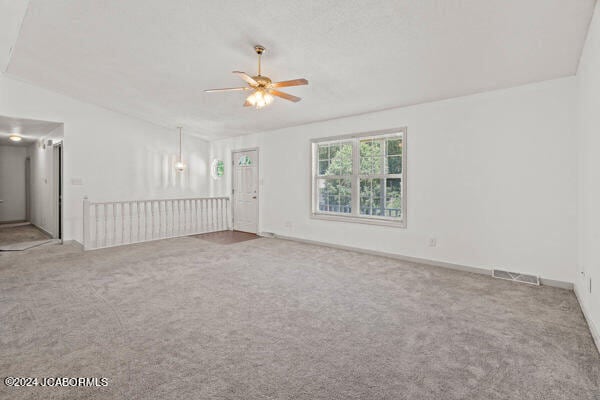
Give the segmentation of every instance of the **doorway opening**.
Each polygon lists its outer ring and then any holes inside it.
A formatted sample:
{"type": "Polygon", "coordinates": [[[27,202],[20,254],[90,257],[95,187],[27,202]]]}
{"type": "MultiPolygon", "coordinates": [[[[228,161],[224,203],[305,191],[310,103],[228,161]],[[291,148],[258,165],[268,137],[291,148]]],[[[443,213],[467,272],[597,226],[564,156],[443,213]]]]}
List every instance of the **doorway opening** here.
{"type": "Polygon", "coordinates": [[[236,150],[232,151],[232,204],[233,230],[238,231],[256,234],[258,233],[259,211],[259,153],[258,148],[249,148],[251,149],[236,150]]]}
{"type": "Polygon", "coordinates": [[[0,116],[0,251],[25,250],[42,244],[60,242],[63,235],[62,201],[63,183],[63,150],[62,143],[64,132],[64,124],[56,122],[0,116]]]}

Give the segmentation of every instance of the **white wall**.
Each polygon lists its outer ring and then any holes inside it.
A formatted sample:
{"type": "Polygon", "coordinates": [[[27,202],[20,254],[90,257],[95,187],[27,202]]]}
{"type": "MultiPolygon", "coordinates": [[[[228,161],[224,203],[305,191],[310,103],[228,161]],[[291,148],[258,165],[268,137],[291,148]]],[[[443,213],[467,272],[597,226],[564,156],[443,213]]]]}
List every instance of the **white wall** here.
{"type": "MultiPolygon", "coordinates": [[[[576,290],[582,306],[586,312],[593,331],[598,335],[600,327],[600,159],[599,155],[600,149],[600,3],[597,3],[577,74],[577,86],[579,149],[579,210],[578,239],[579,247],[578,256],[579,273],[576,282],[576,290]],[[590,279],[592,283],[592,290],[590,293],[590,279]]],[[[597,342],[600,347],[600,337],[596,337],[597,342]]]]}
{"type": "Polygon", "coordinates": [[[26,216],[25,167],[25,162],[27,155],[27,151],[26,147],[9,146],[0,146],[0,200],[4,200],[0,205],[0,222],[25,220],[26,216]]]}
{"type": "Polygon", "coordinates": [[[167,129],[134,118],[85,103],[2,75],[0,79],[0,115],[59,122],[64,122],[64,239],[82,240],[82,199],[86,195],[93,201],[144,199],[186,196],[199,196],[207,194],[207,167],[208,142],[188,136],[184,137],[184,155],[189,169],[182,175],[177,175],[172,166],[176,158],[178,142],[176,129],[167,129]]]}
{"type": "MultiPolygon", "coordinates": [[[[30,201],[30,221],[37,226],[49,233],[54,237],[58,237],[58,205],[56,200],[58,195],[58,182],[54,172],[58,162],[53,146],[42,146],[40,142],[35,142],[27,148],[30,159],[30,201]]],[[[60,126],[43,138],[43,142],[52,139],[61,139],[63,136],[63,126],[60,126]]]]}
{"type": "MultiPolygon", "coordinates": [[[[575,77],[556,80],[459,98],[212,142],[211,158],[223,158],[229,167],[231,149],[260,146],[260,231],[476,267],[495,267],[536,274],[548,279],[573,282],[576,268],[576,146],[573,128],[575,77]],[[309,139],[319,137],[377,130],[403,126],[408,126],[407,149],[408,165],[407,169],[408,197],[407,229],[310,219],[309,139]],[[428,247],[429,237],[437,237],[437,247],[428,247]]],[[[219,196],[230,193],[230,169],[226,170],[227,179],[211,182],[212,193],[219,196]]]]}

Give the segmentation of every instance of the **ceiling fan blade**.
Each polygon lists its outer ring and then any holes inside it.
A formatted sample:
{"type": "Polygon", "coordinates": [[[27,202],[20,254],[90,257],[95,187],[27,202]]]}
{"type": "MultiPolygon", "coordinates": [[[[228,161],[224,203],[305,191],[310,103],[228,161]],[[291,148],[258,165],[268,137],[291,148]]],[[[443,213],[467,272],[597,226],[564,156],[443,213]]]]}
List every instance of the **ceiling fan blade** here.
{"type": "Polygon", "coordinates": [[[269,90],[269,94],[270,93],[275,96],[294,102],[299,102],[301,99],[302,98],[291,95],[290,94],[275,90],[269,90]]]}
{"type": "Polygon", "coordinates": [[[302,79],[297,79],[291,80],[272,83],[272,84],[269,86],[274,88],[283,87],[295,86],[304,85],[308,85],[308,80],[301,78],[302,79]]]}
{"type": "Polygon", "coordinates": [[[238,87],[236,88],[229,88],[213,89],[205,90],[205,92],[209,93],[214,92],[218,92],[237,91],[242,91],[251,89],[253,88],[247,87],[238,87]]]}
{"type": "Polygon", "coordinates": [[[233,73],[237,75],[251,85],[256,86],[258,86],[258,82],[257,82],[250,76],[244,72],[238,71],[233,71],[233,73]]]}

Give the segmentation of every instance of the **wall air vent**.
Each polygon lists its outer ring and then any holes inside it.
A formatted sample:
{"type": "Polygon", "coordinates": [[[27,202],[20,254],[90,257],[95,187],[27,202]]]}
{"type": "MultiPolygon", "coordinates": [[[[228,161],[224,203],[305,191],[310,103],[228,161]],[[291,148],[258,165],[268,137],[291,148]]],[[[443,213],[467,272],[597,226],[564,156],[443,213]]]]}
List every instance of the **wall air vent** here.
{"type": "Polygon", "coordinates": [[[502,271],[504,270],[493,269],[492,276],[495,278],[513,281],[535,285],[539,286],[540,284],[539,276],[518,273],[516,272],[502,271]]]}

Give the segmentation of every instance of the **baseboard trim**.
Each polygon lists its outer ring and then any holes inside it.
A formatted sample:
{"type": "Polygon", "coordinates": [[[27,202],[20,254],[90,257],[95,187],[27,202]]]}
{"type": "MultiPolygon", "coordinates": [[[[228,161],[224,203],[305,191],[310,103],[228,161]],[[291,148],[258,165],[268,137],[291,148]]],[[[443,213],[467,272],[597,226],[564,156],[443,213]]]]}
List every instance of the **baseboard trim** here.
{"type": "MultiPolygon", "coordinates": [[[[422,264],[467,272],[475,273],[490,276],[492,275],[492,269],[469,266],[442,261],[415,257],[361,248],[350,246],[336,244],[308,239],[265,232],[258,232],[259,236],[275,238],[316,245],[345,250],[366,254],[396,259],[403,261],[422,264]]],[[[540,285],[555,287],[572,291],[574,287],[573,283],[569,282],[540,278],[540,285]]]]}
{"type": "Polygon", "coordinates": [[[85,250],[83,244],[76,240],[64,240],[60,241],[63,242],[60,244],[67,245],[71,245],[76,247],[83,251],[85,250]]]}
{"type": "Polygon", "coordinates": [[[0,229],[5,229],[22,226],[30,225],[31,223],[27,221],[13,221],[11,222],[4,222],[0,223],[0,229]]]}
{"type": "Polygon", "coordinates": [[[540,277],[540,285],[547,286],[555,287],[572,291],[574,290],[574,285],[572,282],[568,282],[543,278],[540,277]]]}
{"type": "Polygon", "coordinates": [[[37,225],[33,223],[30,224],[32,225],[46,234],[50,236],[50,238],[54,238],[54,235],[50,232],[40,226],[37,225]]]}
{"type": "Polygon", "coordinates": [[[580,308],[588,325],[588,326],[597,349],[600,355],[600,330],[596,326],[591,318],[591,315],[588,310],[584,303],[577,287],[575,284],[574,288],[574,292],[580,306],[580,308]]]}
{"type": "Polygon", "coordinates": [[[12,224],[25,223],[29,221],[25,220],[7,220],[5,221],[0,221],[0,227],[3,225],[8,225],[12,224]]]}

